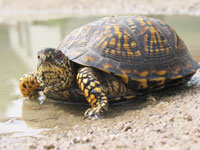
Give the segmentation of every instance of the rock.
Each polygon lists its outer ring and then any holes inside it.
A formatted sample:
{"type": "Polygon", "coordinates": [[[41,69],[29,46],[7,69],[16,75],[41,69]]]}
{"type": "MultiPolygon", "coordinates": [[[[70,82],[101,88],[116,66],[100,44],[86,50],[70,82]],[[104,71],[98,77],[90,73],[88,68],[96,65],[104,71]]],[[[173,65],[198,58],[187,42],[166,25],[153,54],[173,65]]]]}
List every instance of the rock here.
{"type": "Polygon", "coordinates": [[[183,118],[184,119],[188,121],[192,121],[192,116],[188,114],[185,114],[183,118]]]}
{"type": "Polygon", "coordinates": [[[129,125],[127,125],[124,129],[125,133],[126,132],[131,129],[133,128],[129,125]]]}
{"type": "Polygon", "coordinates": [[[52,144],[44,146],[45,149],[54,149],[56,147],[52,144]]]}
{"type": "Polygon", "coordinates": [[[36,149],[38,147],[34,145],[30,145],[29,148],[31,150],[32,149],[36,149]]]}
{"type": "Polygon", "coordinates": [[[96,146],[94,145],[93,144],[92,149],[96,149],[96,146]]]}
{"type": "Polygon", "coordinates": [[[72,143],[76,144],[79,143],[80,143],[80,138],[79,137],[75,137],[72,141],[72,143]]]}
{"type": "Polygon", "coordinates": [[[171,117],[169,120],[169,122],[174,122],[174,117],[171,117]]]}
{"type": "Polygon", "coordinates": [[[151,95],[147,97],[147,100],[151,103],[155,103],[156,102],[156,98],[153,96],[151,95]]]}
{"type": "Polygon", "coordinates": [[[91,140],[87,137],[83,137],[81,140],[81,143],[89,143],[90,141],[91,140]]]}

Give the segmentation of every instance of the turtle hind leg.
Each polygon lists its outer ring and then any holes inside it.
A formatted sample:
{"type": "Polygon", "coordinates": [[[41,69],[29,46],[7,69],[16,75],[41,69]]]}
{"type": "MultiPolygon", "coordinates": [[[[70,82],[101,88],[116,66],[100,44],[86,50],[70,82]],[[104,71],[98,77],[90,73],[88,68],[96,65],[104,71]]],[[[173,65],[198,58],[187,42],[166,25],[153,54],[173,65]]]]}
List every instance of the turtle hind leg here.
{"type": "Polygon", "coordinates": [[[34,97],[38,97],[38,92],[42,90],[41,86],[40,88],[38,81],[37,83],[37,74],[35,73],[27,73],[23,75],[20,79],[19,86],[21,93],[24,97],[32,98],[34,97]]]}

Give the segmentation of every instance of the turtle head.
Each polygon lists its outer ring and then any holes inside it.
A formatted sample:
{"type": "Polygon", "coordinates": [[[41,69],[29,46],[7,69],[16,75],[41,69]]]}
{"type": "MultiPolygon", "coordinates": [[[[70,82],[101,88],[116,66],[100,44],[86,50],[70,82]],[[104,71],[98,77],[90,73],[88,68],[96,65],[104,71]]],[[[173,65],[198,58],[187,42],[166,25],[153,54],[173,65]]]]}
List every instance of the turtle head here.
{"type": "Polygon", "coordinates": [[[38,68],[42,67],[40,66],[44,67],[44,63],[45,65],[47,64],[50,66],[48,67],[54,66],[61,67],[59,68],[66,67],[67,64],[66,63],[67,59],[63,53],[62,51],[54,49],[55,48],[47,48],[38,52],[38,68]]]}
{"type": "Polygon", "coordinates": [[[55,91],[57,88],[57,90],[66,88],[67,84],[68,85],[70,84],[67,82],[71,81],[72,75],[72,66],[70,61],[65,55],[62,51],[52,48],[47,48],[38,52],[38,65],[37,67],[38,79],[42,86],[47,87],[52,86],[50,87],[55,87],[55,91]]]}

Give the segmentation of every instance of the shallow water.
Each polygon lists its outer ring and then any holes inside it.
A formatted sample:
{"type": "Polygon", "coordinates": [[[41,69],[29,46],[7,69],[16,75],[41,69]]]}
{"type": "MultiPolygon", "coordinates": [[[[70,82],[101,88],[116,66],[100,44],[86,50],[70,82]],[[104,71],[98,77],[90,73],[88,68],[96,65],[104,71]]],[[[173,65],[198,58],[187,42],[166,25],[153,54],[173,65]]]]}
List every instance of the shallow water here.
{"type": "MultiPolygon", "coordinates": [[[[25,72],[35,71],[37,62],[36,56],[38,50],[47,47],[56,47],[67,33],[68,33],[75,28],[99,18],[100,17],[91,17],[89,18],[71,18],[54,20],[19,22],[12,22],[4,24],[0,24],[0,65],[1,69],[0,80],[0,134],[11,134],[14,136],[25,136],[29,135],[36,136],[42,131],[47,131],[49,127],[64,130],[72,129],[75,125],[82,125],[89,126],[89,121],[81,119],[88,106],[70,105],[65,105],[47,101],[41,106],[38,101],[34,101],[26,100],[20,96],[20,93],[18,87],[18,80],[25,72]]],[[[182,16],[153,16],[163,20],[173,26],[185,42],[189,49],[193,57],[196,61],[200,61],[200,18],[196,17],[182,16]]],[[[127,110],[136,110],[140,109],[133,103],[130,105],[112,107],[109,115],[107,115],[106,119],[101,121],[107,123],[117,116],[128,117],[129,112],[125,113],[121,110],[129,111],[127,110]]]]}

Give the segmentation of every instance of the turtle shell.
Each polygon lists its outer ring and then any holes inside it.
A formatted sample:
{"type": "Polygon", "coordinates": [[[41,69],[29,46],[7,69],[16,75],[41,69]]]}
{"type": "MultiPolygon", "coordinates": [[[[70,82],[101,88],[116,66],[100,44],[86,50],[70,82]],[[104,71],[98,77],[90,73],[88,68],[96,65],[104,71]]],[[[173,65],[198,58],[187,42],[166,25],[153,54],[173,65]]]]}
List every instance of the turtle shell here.
{"type": "Polygon", "coordinates": [[[121,16],[117,17],[109,17],[103,18],[83,26],[73,31],[67,35],[58,47],[59,50],[63,51],[70,60],[81,65],[93,67],[106,72],[110,73],[110,72],[128,79],[128,77],[135,79],[154,79],[162,77],[166,79],[170,79],[181,78],[190,74],[193,74],[199,67],[197,63],[192,59],[186,46],[171,26],[159,20],[147,17],[133,16],[121,16]]]}

